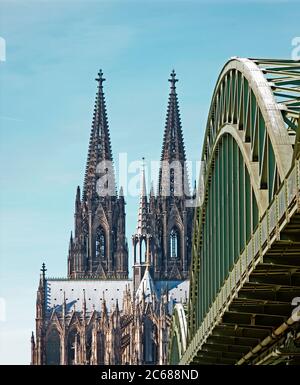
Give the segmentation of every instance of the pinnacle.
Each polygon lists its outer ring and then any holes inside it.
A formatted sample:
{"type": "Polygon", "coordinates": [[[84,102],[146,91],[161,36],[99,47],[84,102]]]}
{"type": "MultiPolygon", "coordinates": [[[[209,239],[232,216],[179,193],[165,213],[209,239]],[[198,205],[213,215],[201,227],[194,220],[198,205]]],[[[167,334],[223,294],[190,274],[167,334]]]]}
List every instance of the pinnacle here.
{"type": "Polygon", "coordinates": [[[143,162],[142,164],[141,175],[141,182],[140,199],[138,213],[138,215],[137,234],[141,234],[146,230],[147,224],[147,213],[148,209],[147,196],[146,186],[145,173],[145,167],[144,158],[142,158],[143,162]]]}

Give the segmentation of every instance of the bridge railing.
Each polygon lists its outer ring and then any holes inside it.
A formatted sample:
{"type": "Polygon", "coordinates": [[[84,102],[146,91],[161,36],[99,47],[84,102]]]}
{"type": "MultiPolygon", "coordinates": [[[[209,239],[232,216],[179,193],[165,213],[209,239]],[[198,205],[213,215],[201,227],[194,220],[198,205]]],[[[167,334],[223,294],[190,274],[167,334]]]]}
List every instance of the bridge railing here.
{"type": "Polygon", "coordinates": [[[287,223],[296,210],[300,210],[300,202],[299,198],[300,184],[300,158],[296,159],[293,167],[281,185],[280,189],[273,199],[265,213],[260,220],[257,227],[245,248],[233,267],[211,306],[202,323],[190,343],[180,362],[182,364],[186,364],[192,361],[193,358],[211,333],[213,329],[220,321],[224,313],[235,296],[244,283],[248,280],[249,275],[254,268],[262,259],[265,252],[270,246],[279,236],[281,226],[287,223]]]}

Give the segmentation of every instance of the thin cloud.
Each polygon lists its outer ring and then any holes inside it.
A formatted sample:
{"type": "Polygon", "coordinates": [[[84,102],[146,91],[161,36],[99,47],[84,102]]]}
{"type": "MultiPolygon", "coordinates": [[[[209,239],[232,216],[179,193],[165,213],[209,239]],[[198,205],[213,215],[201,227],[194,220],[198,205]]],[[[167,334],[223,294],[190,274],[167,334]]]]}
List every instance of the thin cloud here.
{"type": "Polygon", "coordinates": [[[0,120],[13,121],[18,122],[22,122],[23,120],[23,119],[12,117],[0,115],[0,120]]]}

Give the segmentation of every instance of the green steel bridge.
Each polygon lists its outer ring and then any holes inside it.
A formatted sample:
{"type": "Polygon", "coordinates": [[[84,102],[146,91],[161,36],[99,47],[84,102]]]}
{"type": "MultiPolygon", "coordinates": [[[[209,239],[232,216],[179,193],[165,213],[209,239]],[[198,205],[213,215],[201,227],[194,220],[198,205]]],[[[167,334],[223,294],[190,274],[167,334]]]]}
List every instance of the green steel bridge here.
{"type": "Polygon", "coordinates": [[[300,61],[286,60],[231,58],[223,67],[216,84],[208,117],[202,153],[202,168],[199,180],[199,206],[196,211],[193,239],[193,251],[190,276],[190,292],[188,305],[176,304],[172,320],[169,350],[169,362],[173,364],[255,364],[300,363],[300,175],[300,61]]]}

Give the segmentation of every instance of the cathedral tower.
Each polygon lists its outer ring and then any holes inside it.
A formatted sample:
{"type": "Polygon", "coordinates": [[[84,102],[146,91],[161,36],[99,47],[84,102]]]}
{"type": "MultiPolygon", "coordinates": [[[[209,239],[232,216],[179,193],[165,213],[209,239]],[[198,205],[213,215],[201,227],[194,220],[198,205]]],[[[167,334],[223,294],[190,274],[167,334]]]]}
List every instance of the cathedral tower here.
{"type": "Polygon", "coordinates": [[[125,204],[122,190],[117,197],[113,161],[103,87],[104,77],[100,69],[97,80],[98,86],[93,117],[82,197],[78,186],[77,189],[75,203],[75,227],[74,238],[71,233],[69,249],[68,266],[68,278],[95,278],[106,279],[111,278],[126,279],[128,275],[128,249],[125,234],[125,204]]]}
{"type": "Polygon", "coordinates": [[[147,266],[154,280],[184,280],[188,278],[188,273],[191,257],[191,240],[193,216],[193,198],[190,194],[186,164],[186,158],[176,88],[177,81],[174,69],[168,82],[171,83],[163,142],[158,184],[158,193],[156,197],[152,186],[147,199],[144,165],[142,170],[141,183],[141,191],[138,218],[137,232],[132,236],[134,259],[134,286],[136,290],[147,266]]]}
{"type": "Polygon", "coordinates": [[[154,279],[167,279],[171,280],[188,278],[188,273],[191,257],[191,230],[193,215],[192,198],[190,194],[186,164],[186,157],[176,89],[176,82],[178,81],[174,69],[169,80],[171,85],[168,104],[161,159],[161,164],[159,172],[158,195],[156,199],[156,229],[159,245],[158,249],[159,251],[154,259],[154,279]]]}
{"type": "Polygon", "coordinates": [[[133,279],[128,279],[128,254],[125,233],[125,204],[122,190],[117,194],[103,87],[104,78],[101,70],[97,77],[98,86],[91,132],[83,191],[77,186],[75,202],[75,231],[70,236],[67,278],[46,278],[46,269],[43,263],[36,301],[36,331],[31,337],[31,363],[36,365],[51,364],[71,365],[136,364],[165,364],[167,360],[168,333],[172,311],[174,304],[186,301],[189,284],[188,271],[190,261],[193,208],[188,205],[190,201],[185,164],[185,154],[175,84],[177,80],[173,71],[171,75],[171,88],[165,129],[157,195],[152,186],[148,197],[147,193],[144,161],[141,174],[141,187],[137,228],[132,238],[134,256],[133,279]]]}

